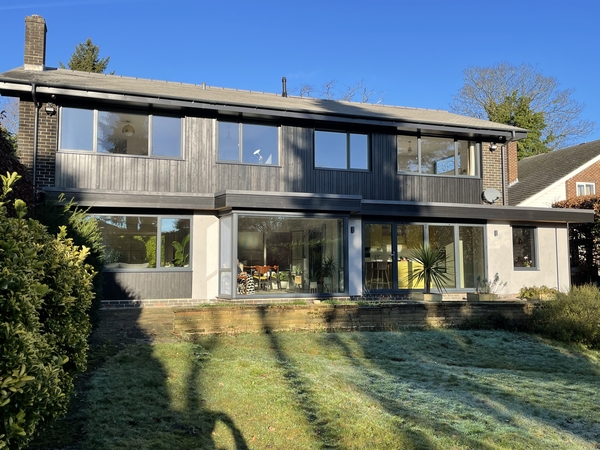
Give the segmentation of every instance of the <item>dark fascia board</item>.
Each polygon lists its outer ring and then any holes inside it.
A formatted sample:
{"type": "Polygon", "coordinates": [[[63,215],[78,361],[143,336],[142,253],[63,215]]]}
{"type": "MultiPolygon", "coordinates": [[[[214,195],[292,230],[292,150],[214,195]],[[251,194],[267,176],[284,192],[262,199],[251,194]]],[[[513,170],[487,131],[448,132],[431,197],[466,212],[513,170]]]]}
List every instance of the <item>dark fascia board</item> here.
{"type": "Polygon", "coordinates": [[[520,222],[586,223],[594,223],[594,214],[593,210],[550,208],[531,208],[506,206],[429,203],[401,202],[362,200],[361,215],[382,215],[395,217],[399,216],[415,218],[440,218],[474,220],[490,220],[520,222]]]}
{"type": "Polygon", "coordinates": [[[86,189],[72,189],[52,187],[48,187],[43,190],[49,198],[56,199],[62,193],[67,200],[72,199],[81,206],[86,207],[112,207],[119,208],[123,207],[138,208],[157,208],[191,210],[215,210],[214,194],[164,193],[141,192],[123,191],[105,191],[86,189]]]}
{"type": "Polygon", "coordinates": [[[215,195],[215,207],[218,209],[249,209],[272,210],[304,210],[328,212],[340,212],[353,213],[359,211],[361,207],[361,196],[344,195],[297,193],[244,191],[226,190],[215,195]]]}
{"type": "MultiPolygon", "coordinates": [[[[36,89],[37,96],[55,96],[77,97],[91,99],[136,107],[155,105],[174,110],[183,109],[199,109],[218,113],[243,115],[247,114],[298,120],[306,120],[319,122],[340,123],[359,125],[394,128],[399,131],[412,131],[419,130],[426,133],[455,134],[470,137],[490,137],[495,142],[505,141],[512,138],[518,140],[526,137],[527,132],[517,132],[513,135],[511,131],[484,129],[473,127],[431,123],[391,120],[383,120],[347,117],[313,113],[306,113],[253,107],[247,106],[214,104],[192,100],[149,97],[120,93],[89,91],[65,87],[57,87],[38,85],[36,89]]],[[[0,89],[15,93],[31,92],[31,83],[9,83],[0,81],[0,89]]]]}

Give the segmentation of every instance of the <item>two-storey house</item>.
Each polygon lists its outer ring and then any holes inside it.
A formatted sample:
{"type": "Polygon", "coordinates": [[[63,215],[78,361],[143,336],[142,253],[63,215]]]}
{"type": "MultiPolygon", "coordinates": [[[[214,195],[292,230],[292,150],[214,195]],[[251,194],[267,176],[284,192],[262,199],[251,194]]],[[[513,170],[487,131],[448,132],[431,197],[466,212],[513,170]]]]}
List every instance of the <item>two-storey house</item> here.
{"type": "Polygon", "coordinates": [[[542,284],[565,289],[569,284],[567,222],[593,221],[591,212],[507,206],[507,177],[515,142],[525,136],[527,130],[441,111],[290,97],[286,93],[270,94],[49,68],[45,66],[46,23],[41,16],[26,17],[25,65],[0,74],[0,93],[20,98],[19,153],[33,175],[36,190],[48,197],[66,193],[101,221],[107,251],[105,300],[191,302],[210,299],[358,296],[366,293],[405,296],[423,289],[408,276],[418,268],[409,257],[410,251],[426,243],[445,252],[446,295],[456,299],[475,288],[477,279],[497,274],[508,283],[501,294],[512,295],[525,285],[542,284]]]}

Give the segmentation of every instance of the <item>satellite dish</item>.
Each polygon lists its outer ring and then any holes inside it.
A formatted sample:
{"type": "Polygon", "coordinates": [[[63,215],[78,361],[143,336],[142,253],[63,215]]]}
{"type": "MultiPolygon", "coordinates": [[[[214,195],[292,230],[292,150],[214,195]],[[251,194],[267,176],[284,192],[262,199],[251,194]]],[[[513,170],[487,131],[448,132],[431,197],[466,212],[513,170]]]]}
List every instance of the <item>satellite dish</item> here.
{"type": "Polygon", "coordinates": [[[501,196],[500,192],[496,189],[492,188],[488,188],[483,191],[482,196],[483,200],[488,203],[492,204],[499,200],[501,196]]]}

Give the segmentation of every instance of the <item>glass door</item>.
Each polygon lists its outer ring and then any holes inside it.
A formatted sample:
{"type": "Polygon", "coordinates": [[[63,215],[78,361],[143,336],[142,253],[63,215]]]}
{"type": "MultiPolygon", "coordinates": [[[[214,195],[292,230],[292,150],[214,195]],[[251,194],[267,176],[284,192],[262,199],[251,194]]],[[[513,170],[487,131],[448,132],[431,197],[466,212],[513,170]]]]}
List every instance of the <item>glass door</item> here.
{"type": "Polygon", "coordinates": [[[393,277],[393,270],[395,255],[393,251],[392,232],[392,224],[365,224],[363,237],[364,241],[364,256],[363,263],[364,285],[367,290],[389,290],[394,288],[393,277]]]}

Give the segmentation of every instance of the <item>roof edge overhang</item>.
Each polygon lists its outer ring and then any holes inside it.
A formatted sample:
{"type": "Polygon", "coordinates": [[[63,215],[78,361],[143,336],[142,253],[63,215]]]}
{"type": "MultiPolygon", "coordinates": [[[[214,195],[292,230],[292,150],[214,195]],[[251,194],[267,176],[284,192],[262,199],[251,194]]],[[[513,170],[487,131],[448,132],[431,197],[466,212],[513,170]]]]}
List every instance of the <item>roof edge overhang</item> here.
{"type": "MultiPolygon", "coordinates": [[[[383,127],[393,128],[399,131],[421,130],[426,132],[450,134],[454,133],[469,136],[494,137],[493,141],[500,142],[507,140],[519,140],[527,136],[527,130],[510,128],[505,130],[471,126],[450,125],[442,122],[432,122],[391,119],[371,119],[355,115],[346,115],[338,113],[324,114],[283,109],[221,103],[198,100],[192,100],[180,97],[153,97],[109,90],[101,91],[84,90],[73,86],[55,86],[36,82],[36,93],[40,96],[63,96],[73,98],[93,99],[97,101],[138,107],[157,106],[172,110],[198,109],[220,114],[278,117],[295,120],[306,120],[320,122],[350,123],[356,125],[383,127]]],[[[31,91],[32,82],[25,82],[19,83],[0,80],[0,90],[17,95],[31,91]]]]}
{"type": "Polygon", "coordinates": [[[277,211],[302,211],[338,213],[366,216],[401,217],[415,219],[440,219],[524,222],[573,223],[594,223],[594,214],[592,210],[550,208],[536,208],[484,205],[366,200],[357,195],[316,194],[306,193],[272,192],[225,190],[215,194],[185,193],[163,193],[128,191],[117,191],[52,187],[44,189],[49,198],[57,198],[61,193],[84,207],[145,208],[182,209],[221,212],[236,210],[277,211]]]}

